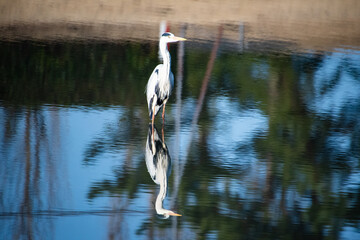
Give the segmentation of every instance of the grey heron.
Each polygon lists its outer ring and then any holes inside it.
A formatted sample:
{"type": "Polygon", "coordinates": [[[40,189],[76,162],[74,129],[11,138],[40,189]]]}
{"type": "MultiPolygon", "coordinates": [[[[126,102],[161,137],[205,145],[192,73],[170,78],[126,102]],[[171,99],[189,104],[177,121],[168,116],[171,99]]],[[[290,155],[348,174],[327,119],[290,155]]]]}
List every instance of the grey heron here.
{"type": "Polygon", "coordinates": [[[152,125],[154,125],[154,120],[160,108],[163,107],[162,119],[164,124],[165,111],[165,107],[171,93],[174,83],[174,78],[173,74],[170,69],[171,65],[171,59],[170,54],[167,48],[167,44],[172,42],[185,41],[185,38],[178,37],[173,34],[169,32],[164,32],[160,38],[159,45],[160,52],[163,60],[163,64],[159,64],[153,71],[148,81],[146,88],[146,93],[149,112],[149,116],[152,122],[152,125]]]}
{"type": "Polygon", "coordinates": [[[167,190],[167,183],[171,170],[171,159],[169,154],[168,149],[164,141],[164,133],[162,130],[162,138],[160,138],[156,129],[154,125],[149,124],[149,129],[146,144],[145,158],[148,171],[153,181],[160,186],[159,192],[155,204],[155,209],[158,214],[163,216],[167,218],[170,216],[182,216],[170,210],[163,208],[163,202],[166,196],[167,190]]]}

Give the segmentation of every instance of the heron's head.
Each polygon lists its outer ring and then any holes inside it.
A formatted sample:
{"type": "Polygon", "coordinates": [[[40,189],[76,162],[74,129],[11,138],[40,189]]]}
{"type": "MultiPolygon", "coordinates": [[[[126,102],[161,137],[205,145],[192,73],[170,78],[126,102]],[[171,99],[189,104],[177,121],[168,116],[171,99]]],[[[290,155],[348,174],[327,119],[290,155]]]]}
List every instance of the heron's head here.
{"type": "Polygon", "coordinates": [[[159,211],[158,214],[160,215],[165,219],[169,218],[171,216],[183,216],[180,214],[178,214],[170,210],[162,209],[164,210],[160,213],[159,211]]]}
{"type": "Polygon", "coordinates": [[[163,41],[167,43],[182,41],[183,41],[187,40],[184,38],[178,37],[173,34],[169,32],[164,32],[166,33],[163,33],[160,39],[160,41],[163,41]]]}

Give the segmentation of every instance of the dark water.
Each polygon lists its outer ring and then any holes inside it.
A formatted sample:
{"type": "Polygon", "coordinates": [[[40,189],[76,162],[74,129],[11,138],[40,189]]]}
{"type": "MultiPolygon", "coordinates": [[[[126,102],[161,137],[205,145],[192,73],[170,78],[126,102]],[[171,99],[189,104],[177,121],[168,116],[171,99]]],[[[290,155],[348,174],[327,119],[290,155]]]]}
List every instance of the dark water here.
{"type": "Polygon", "coordinates": [[[147,41],[109,42],[96,40],[82,41],[31,41],[25,40],[0,42],[0,239],[292,239],[359,239],[360,193],[360,52],[355,47],[337,48],[326,52],[314,50],[301,51],[258,50],[257,45],[240,46],[235,42],[223,42],[221,37],[207,42],[190,40],[183,45],[171,45],[172,67],[175,77],[175,88],[166,109],[166,124],[162,127],[160,115],[156,119],[157,141],[163,152],[170,156],[159,184],[152,180],[145,159],[148,138],[149,124],[144,90],[148,77],[159,61],[157,43],[147,41]],[[155,206],[160,188],[168,192],[162,206],[183,216],[165,218],[156,214],[155,206]]]}

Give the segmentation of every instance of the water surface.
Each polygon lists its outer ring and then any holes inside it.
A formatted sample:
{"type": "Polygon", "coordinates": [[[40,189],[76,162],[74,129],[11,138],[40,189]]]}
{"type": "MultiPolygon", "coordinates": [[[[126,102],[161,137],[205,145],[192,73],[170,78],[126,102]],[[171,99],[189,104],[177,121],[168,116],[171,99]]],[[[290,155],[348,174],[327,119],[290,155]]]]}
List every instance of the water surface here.
{"type": "MultiPolygon", "coordinates": [[[[149,122],[144,89],[149,76],[159,60],[156,40],[158,32],[151,38],[108,39],[88,38],[73,39],[66,36],[35,39],[22,36],[0,41],[0,160],[0,239],[7,239],[233,239],[359,239],[360,143],[360,45],[338,44],[337,37],[328,36],[326,49],[303,43],[302,38],[296,40],[253,37],[246,38],[246,30],[251,23],[230,24],[195,25],[179,24],[170,25],[170,30],[189,39],[184,45],[171,44],[172,70],[175,76],[175,88],[166,109],[166,121],[163,127],[160,115],[156,121],[156,129],[164,152],[170,156],[166,170],[167,194],[162,203],[164,208],[173,210],[183,216],[166,218],[157,214],[155,207],[160,188],[165,186],[152,179],[151,171],[145,160],[149,129],[149,122]],[[196,38],[196,30],[207,33],[196,38]]],[[[127,27],[139,29],[139,25],[127,23],[127,27]]],[[[140,25],[142,29],[149,30],[148,25],[140,25]]]]}

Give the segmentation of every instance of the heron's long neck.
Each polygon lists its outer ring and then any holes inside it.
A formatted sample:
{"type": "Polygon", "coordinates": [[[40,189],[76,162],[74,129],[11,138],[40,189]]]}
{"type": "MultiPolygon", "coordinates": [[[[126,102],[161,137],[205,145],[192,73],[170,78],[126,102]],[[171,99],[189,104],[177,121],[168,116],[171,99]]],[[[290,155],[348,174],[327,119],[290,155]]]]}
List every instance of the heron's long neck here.
{"type": "Polygon", "coordinates": [[[167,190],[167,180],[166,169],[161,169],[161,170],[157,176],[160,181],[159,186],[160,184],[160,188],[155,204],[155,208],[158,214],[162,214],[165,209],[163,207],[163,202],[166,196],[167,190]],[[159,176],[160,175],[162,176],[159,176]]]}
{"type": "MultiPolygon", "coordinates": [[[[163,60],[163,64],[165,68],[164,75],[165,73],[168,77],[170,72],[171,59],[170,54],[167,48],[167,43],[163,41],[160,41],[159,46],[160,50],[163,60]]],[[[165,78],[163,79],[167,79],[169,78],[165,78]]]]}

